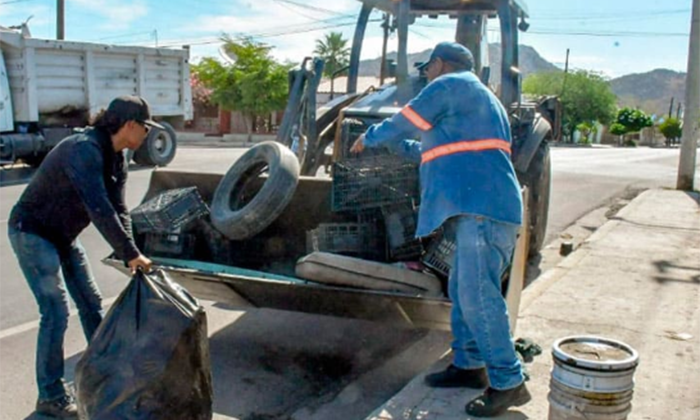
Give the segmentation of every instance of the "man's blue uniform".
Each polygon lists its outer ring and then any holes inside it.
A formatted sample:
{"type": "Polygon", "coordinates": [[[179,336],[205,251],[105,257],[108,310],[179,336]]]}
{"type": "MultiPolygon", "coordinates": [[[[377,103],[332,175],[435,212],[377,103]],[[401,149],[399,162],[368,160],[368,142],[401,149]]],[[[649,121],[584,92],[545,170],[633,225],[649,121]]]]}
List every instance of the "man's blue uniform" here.
{"type": "Polygon", "coordinates": [[[491,387],[497,390],[515,389],[523,383],[522,368],[516,356],[510,334],[507,309],[501,293],[501,276],[509,265],[514,249],[518,227],[522,221],[522,205],[520,189],[510,158],[511,136],[507,113],[493,93],[470,71],[457,71],[439,76],[426,86],[400,113],[372,127],[365,133],[364,146],[373,147],[384,146],[404,156],[420,160],[421,204],[416,235],[423,238],[442,226],[447,238],[455,242],[456,248],[449,280],[449,294],[453,304],[451,320],[453,336],[454,367],[468,370],[486,367],[491,387]],[[405,139],[416,138],[420,133],[421,142],[405,139]]]}
{"type": "MultiPolygon", "coordinates": [[[[499,140],[512,142],[507,114],[498,100],[480,81],[472,72],[464,71],[440,76],[429,84],[399,113],[379,124],[370,127],[365,136],[364,144],[368,147],[385,146],[418,160],[421,154],[445,145],[468,141],[499,140]],[[420,134],[421,142],[406,139],[420,134]]],[[[508,152],[499,149],[457,152],[438,157],[422,164],[420,168],[421,192],[421,204],[417,236],[426,236],[442,225],[450,217],[461,214],[480,215],[497,221],[519,225],[522,220],[522,207],[520,189],[508,152]]]]}

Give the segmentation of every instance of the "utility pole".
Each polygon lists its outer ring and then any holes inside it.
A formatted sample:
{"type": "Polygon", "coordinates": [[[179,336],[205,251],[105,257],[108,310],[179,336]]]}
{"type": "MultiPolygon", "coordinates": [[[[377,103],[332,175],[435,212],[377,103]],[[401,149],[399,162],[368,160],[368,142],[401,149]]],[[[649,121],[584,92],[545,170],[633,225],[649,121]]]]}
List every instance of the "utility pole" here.
{"type": "Polygon", "coordinates": [[[57,0],[57,40],[65,40],[65,22],[64,18],[65,6],[65,0],[57,0]]]}
{"type": "Polygon", "coordinates": [[[693,190],[697,150],[697,143],[700,132],[700,19],[700,0],[693,0],[693,6],[689,48],[684,119],[677,184],[677,190],[693,190]]]}
{"type": "Polygon", "coordinates": [[[381,60],[380,69],[380,86],[384,84],[385,76],[386,78],[387,56],[387,48],[389,32],[390,22],[390,16],[387,12],[384,15],[384,20],[382,24],[383,32],[382,56],[381,60]]]}
{"type": "MultiPolygon", "coordinates": [[[[568,47],[566,53],[565,67],[564,72],[561,92],[559,96],[560,98],[564,96],[563,95],[565,91],[568,74],[569,64],[570,50],[568,47]]],[[[565,142],[567,142],[567,137],[562,133],[561,135],[565,142]]],[[[569,139],[568,139],[572,144],[573,142],[573,133],[569,133],[571,134],[571,138],[569,139]]],[[[563,108],[562,106],[562,119],[563,117],[563,108]]]]}
{"type": "Polygon", "coordinates": [[[674,99],[676,98],[672,97],[670,103],[669,111],[668,116],[668,118],[672,118],[673,114],[674,103],[674,99]]]}
{"type": "Polygon", "coordinates": [[[562,88],[560,96],[564,93],[566,85],[567,78],[569,66],[570,50],[571,49],[567,48],[566,55],[565,66],[563,79],[562,88]]]}

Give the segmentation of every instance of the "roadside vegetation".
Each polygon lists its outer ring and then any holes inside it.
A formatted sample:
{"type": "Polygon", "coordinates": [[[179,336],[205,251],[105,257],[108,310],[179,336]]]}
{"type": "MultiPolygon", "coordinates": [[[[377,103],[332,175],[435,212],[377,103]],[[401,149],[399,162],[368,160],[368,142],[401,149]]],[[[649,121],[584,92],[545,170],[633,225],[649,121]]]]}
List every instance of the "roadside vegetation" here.
{"type": "Polygon", "coordinates": [[[249,137],[255,130],[256,124],[263,124],[270,113],[284,108],[287,102],[288,88],[288,79],[287,74],[290,66],[277,62],[270,54],[272,47],[249,39],[235,40],[228,36],[223,36],[224,50],[231,59],[230,62],[222,62],[211,57],[205,58],[199,63],[191,65],[191,71],[196,81],[211,90],[210,101],[224,110],[241,112],[244,117],[249,137]]]}
{"type": "Polygon", "coordinates": [[[578,70],[568,74],[558,71],[531,75],[523,82],[523,90],[525,94],[536,96],[555,95],[560,97],[563,109],[563,131],[566,138],[572,139],[575,132],[580,128],[584,129],[587,133],[584,137],[588,140],[589,136],[593,131],[593,127],[599,123],[607,126],[615,117],[617,98],[613,92],[608,80],[598,73],[582,70],[578,70]]]}

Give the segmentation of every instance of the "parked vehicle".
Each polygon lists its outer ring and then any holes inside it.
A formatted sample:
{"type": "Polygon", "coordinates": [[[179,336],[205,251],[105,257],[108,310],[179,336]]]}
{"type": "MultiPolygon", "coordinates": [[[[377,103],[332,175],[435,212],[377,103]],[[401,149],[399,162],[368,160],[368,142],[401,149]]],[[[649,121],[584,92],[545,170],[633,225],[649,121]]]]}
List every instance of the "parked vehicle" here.
{"type": "Polygon", "coordinates": [[[164,166],[171,162],[176,153],[177,143],[174,127],[180,126],[193,115],[191,92],[189,82],[189,50],[136,47],[31,38],[25,26],[24,32],[0,28],[0,164],[11,164],[21,160],[30,165],[38,165],[44,157],[60,140],[73,133],[74,129],[86,126],[91,117],[106,107],[114,97],[130,94],[143,96],[151,105],[153,117],[164,125],[165,130],[152,130],[143,146],[133,154],[134,161],[138,164],[164,166]]]}
{"type": "MultiPolygon", "coordinates": [[[[407,72],[406,46],[409,24],[422,15],[458,16],[457,39],[464,41],[475,54],[478,69],[487,81],[486,24],[489,18],[500,17],[503,58],[500,97],[511,115],[514,138],[514,163],[522,183],[530,193],[525,192],[526,217],[508,279],[503,284],[513,325],[518,313],[518,306],[529,246],[536,254],[543,241],[547,217],[551,169],[547,140],[556,136],[556,99],[548,99],[534,104],[520,99],[520,77],[517,68],[517,22],[528,17],[522,0],[483,0],[471,2],[412,0],[363,0],[352,49],[348,93],[316,111],[315,92],[323,65],[318,59],[305,59],[301,67],[290,74],[290,100],[276,141],[256,146],[239,159],[225,175],[178,172],[163,170],[154,171],[144,203],[170,190],[195,186],[211,210],[209,221],[200,221],[170,232],[137,234],[137,242],[153,260],[198,297],[236,305],[260,307],[366,319],[420,327],[449,329],[450,302],[443,290],[439,293],[429,279],[419,279],[400,273],[407,266],[401,259],[391,258],[381,267],[356,261],[319,254],[306,258],[315,242],[309,237],[322,226],[346,226],[362,219],[378,217],[376,212],[349,214],[334,207],[334,189],[339,173],[331,172],[332,178],[316,176],[320,169],[332,162],[336,170],[348,154],[349,147],[368,126],[398,112],[427,82],[424,76],[407,72]],[[376,8],[390,14],[396,20],[399,42],[396,81],[367,92],[355,93],[362,42],[370,13],[376,8]],[[398,271],[393,271],[392,261],[399,261],[398,271]],[[372,287],[374,275],[378,287],[372,287]],[[391,285],[392,280],[402,284],[391,285]]],[[[356,253],[360,254],[376,244],[355,239],[356,253]]],[[[123,264],[109,257],[105,263],[123,271],[123,264]]],[[[408,189],[417,190],[416,176],[408,189]]],[[[382,207],[383,224],[390,222],[382,207]]],[[[345,233],[361,235],[360,228],[345,233]]],[[[363,172],[358,179],[368,181],[363,172]]],[[[334,244],[341,249],[347,243],[334,244]]],[[[372,183],[382,182],[379,176],[372,183]]]]}

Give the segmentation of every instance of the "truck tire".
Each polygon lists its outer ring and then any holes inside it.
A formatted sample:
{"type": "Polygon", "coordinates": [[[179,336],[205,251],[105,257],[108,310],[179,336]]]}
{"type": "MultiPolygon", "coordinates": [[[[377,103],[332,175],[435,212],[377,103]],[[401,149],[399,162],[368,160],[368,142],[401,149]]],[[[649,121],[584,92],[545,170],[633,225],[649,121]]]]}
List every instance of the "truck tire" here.
{"type": "Polygon", "coordinates": [[[529,222],[530,234],[529,248],[528,255],[532,257],[536,256],[543,247],[546,234],[551,185],[551,167],[550,150],[548,142],[544,140],[540,144],[530,164],[526,173],[522,174],[521,181],[529,188],[529,200],[530,218],[529,222]]]}
{"type": "Polygon", "coordinates": [[[176,136],[175,132],[172,126],[164,121],[159,123],[165,127],[165,130],[152,128],[142,146],[134,152],[133,159],[138,165],[153,166],[166,166],[174,159],[177,147],[176,136]]]}
{"type": "Polygon", "coordinates": [[[231,240],[242,240],[252,237],[273,223],[284,210],[294,195],[299,179],[300,167],[296,156],[291,150],[279,143],[270,141],[261,143],[251,148],[233,164],[217,186],[211,205],[211,220],[214,227],[231,240]],[[258,191],[250,191],[251,184],[267,169],[268,177],[258,191]]]}

